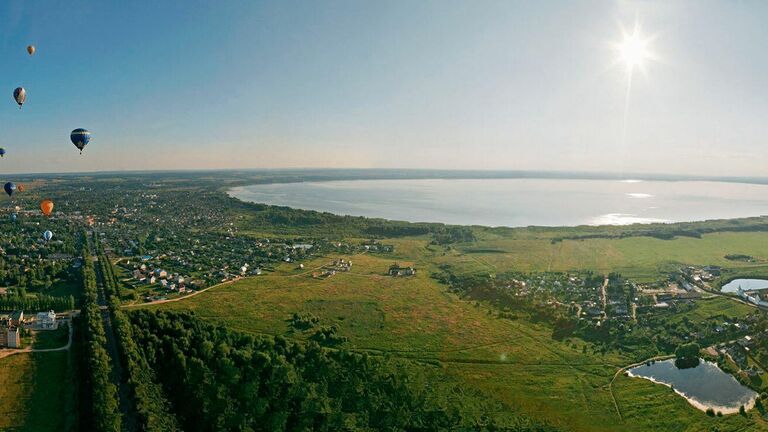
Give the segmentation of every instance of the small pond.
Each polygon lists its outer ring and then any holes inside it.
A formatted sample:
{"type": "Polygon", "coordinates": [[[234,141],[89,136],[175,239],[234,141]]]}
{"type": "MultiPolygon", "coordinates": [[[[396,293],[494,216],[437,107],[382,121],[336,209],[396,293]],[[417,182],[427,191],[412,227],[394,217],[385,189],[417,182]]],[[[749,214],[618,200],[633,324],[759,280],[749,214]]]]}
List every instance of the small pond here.
{"type": "Polygon", "coordinates": [[[675,364],[674,359],[658,361],[650,365],[641,365],[628,370],[629,376],[644,378],[654,382],[672,387],[676,393],[684,397],[694,406],[703,411],[710,408],[725,414],[738,412],[740,406],[744,405],[748,410],[754,403],[757,393],[740,383],[732,376],[724,372],[714,363],[702,361],[695,368],[679,369],[675,364]]]}
{"type": "Polygon", "coordinates": [[[768,289],[768,280],[762,279],[735,279],[722,286],[721,292],[736,293],[740,287],[745,291],[765,289],[768,289]]]}

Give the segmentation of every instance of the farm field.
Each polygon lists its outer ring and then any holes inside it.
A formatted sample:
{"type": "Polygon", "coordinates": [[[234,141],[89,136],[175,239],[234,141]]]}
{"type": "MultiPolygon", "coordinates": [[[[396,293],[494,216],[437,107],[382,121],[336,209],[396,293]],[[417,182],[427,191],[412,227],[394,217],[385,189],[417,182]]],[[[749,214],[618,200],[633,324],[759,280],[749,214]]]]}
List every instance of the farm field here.
{"type": "Polygon", "coordinates": [[[552,242],[551,237],[544,232],[535,238],[528,234],[517,234],[513,231],[508,236],[492,239],[481,239],[473,244],[456,247],[463,254],[435,258],[439,261],[462,264],[466,267],[489,271],[501,271],[511,269],[522,271],[557,271],[590,270],[603,273],[614,271],[639,281],[651,281],[666,273],[672,268],[681,264],[716,265],[751,273],[758,272],[768,273],[768,263],[765,259],[768,254],[768,232],[751,232],[747,233],[729,232],[706,234],[701,238],[677,237],[671,240],[664,240],[648,237],[629,237],[618,239],[601,238],[552,242]],[[757,262],[737,262],[726,260],[725,255],[737,253],[759,258],[757,262]]]}

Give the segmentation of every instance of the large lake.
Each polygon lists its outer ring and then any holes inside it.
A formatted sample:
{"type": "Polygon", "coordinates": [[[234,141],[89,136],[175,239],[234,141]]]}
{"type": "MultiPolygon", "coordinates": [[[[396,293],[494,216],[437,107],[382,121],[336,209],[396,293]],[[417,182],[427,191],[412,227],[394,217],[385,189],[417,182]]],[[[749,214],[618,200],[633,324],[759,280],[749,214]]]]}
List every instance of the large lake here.
{"type": "Polygon", "coordinates": [[[350,215],[419,222],[440,222],[452,224],[498,226],[531,226],[621,225],[637,223],[693,221],[768,215],[768,185],[723,182],[543,179],[429,179],[425,180],[354,180],[250,185],[231,189],[230,195],[245,201],[350,215]]]}
{"type": "Polygon", "coordinates": [[[674,360],[656,361],[650,365],[642,365],[628,370],[630,376],[645,378],[654,382],[670,386],[680,395],[684,397],[693,405],[702,410],[709,408],[725,413],[723,414],[738,412],[740,406],[744,405],[748,409],[755,401],[756,393],[738,382],[734,377],[724,372],[715,364],[704,360],[696,368],[678,369],[675,365],[674,360]]]}

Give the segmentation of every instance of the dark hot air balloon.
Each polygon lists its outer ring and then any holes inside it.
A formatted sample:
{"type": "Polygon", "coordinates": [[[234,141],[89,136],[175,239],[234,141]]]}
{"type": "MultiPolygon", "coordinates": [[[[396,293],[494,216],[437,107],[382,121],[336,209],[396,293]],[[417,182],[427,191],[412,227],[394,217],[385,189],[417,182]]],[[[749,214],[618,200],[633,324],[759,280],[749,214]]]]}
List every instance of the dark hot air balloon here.
{"type": "Polygon", "coordinates": [[[36,50],[35,46],[33,45],[28,45],[27,47],[27,51],[30,56],[34,54],[36,50]]]}
{"type": "Polygon", "coordinates": [[[17,219],[17,214],[15,213],[11,213],[10,218],[12,222],[15,222],[17,219]]]}
{"type": "Polygon", "coordinates": [[[13,96],[15,100],[19,106],[20,110],[26,99],[26,93],[25,89],[21,87],[17,87],[13,92],[13,96]]]}
{"type": "Polygon", "coordinates": [[[70,137],[73,144],[79,149],[81,154],[85,146],[89,143],[91,134],[87,129],[79,128],[72,131],[70,137]]]}
{"type": "Polygon", "coordinates": [[[14,192],[16,189],[16,185],[12,182],[7,182],[6,184],[5,182],[4,189],[6,193],[7,193],[10,198],[14,192]]]}
{"type": "Polygon", "coordinates": [[[4,156],[6,152],[4,148],[0,148],[0,157],[4,157],[4,156]]]}

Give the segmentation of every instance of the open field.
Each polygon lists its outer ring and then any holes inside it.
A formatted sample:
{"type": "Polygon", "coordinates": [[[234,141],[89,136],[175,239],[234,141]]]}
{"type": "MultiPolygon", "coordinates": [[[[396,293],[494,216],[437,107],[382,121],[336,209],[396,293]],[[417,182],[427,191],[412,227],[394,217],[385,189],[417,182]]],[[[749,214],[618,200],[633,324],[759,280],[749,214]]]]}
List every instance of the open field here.
{"type": "MultiPolygon", "coordinates": [[[[669,426],[655,403],[641,403],[648,393],[673,400],[678,421],[684,421],[679,430],[695,430],[712,425],[743,428],[748,421],[735,415],[725,419],[710,418],[672,394],[664,396],[666,389],[643,380],[623,379],[616,396],[621,407],[633,407],[623,421],[615,411],[608,385],[616,370],[632,361],[618,353],[594,353],[591,346],[577,339],[559,342],[552,339],[550,328],[523,319],[513,320],[497,318],[495,312],[483,305],[459,299],[429,277],[429,270],[436,268],[430,260],[444,260],[482,267],[492,254],[483,254],[477,262],[471,254],[442,253],[441,249],[419,240],[401,240],[396,255],[383,257],[364,254],[348,256],[354,263],[351,271],[323,279],[312,278],[309,271],[299,272],[287,264],[271,275],[247,279],[233,284],[214,288],[193,298],[154,307],[193,311],[199,316],[241,331],[285,336],[294,339],[306,339],[312,332],[292,330],[289,319],[294,312],[311,313],[320,318],[320,325],[337,325],[340,334],[350,339],[344,347],[441,364],[446,376],[492,395],[514,411],[520,411],[570,429],[592,431],[614,430],[617,423],[627,430],[658,430],[669,426]],[[415,277],[397,279],[384,275],[392,261],[416,265],[419,271],[415,277]]],[[[717,314],[742,315],[754,310],[723,297],[705,301],[688,313],[693,321],[717,314]]],[[[310,262],[304,267],[314,268],[336,257],[324,257],[310,262]]]]}
{"type": "Polygon", "coordinates": [[[681,264],[716,265],[732,269],[741,269],[751,273],[762,271],[768,274],[768,264],[764,260],[768,255],[768,233],[762,232],[739,233],[735,232],[704,234],[702,238],[678,237],[671,240],[664,240],[648,237],[629,237],[618,239],[603,239],[565,240],[553,243],[546,234],[534,239],[530,235],[512,234],[508,237],[480,240],[470,245],[463,245],[457,248],[461,254],[436,258],[441,261],[462,263],[469,268],[502,271],[512,269],[520,271],[552,271],[591,270],[603,273],[616,271],[628,277],[642,281],[651,281],[663,276],[673,267],[681,264]],[[763,259],[756,263],[729,261],[724,256],[728,254],[744,254],[763,259]]]}
{"type": "Polygon", "coordinates": [[[75,387],[72,376],[71,359],[68,351],[44,353],[28,353],[11,356],[0,360],[0,423],[0,430],[9,431],[69,431],[75,421],[75,387]]]}

